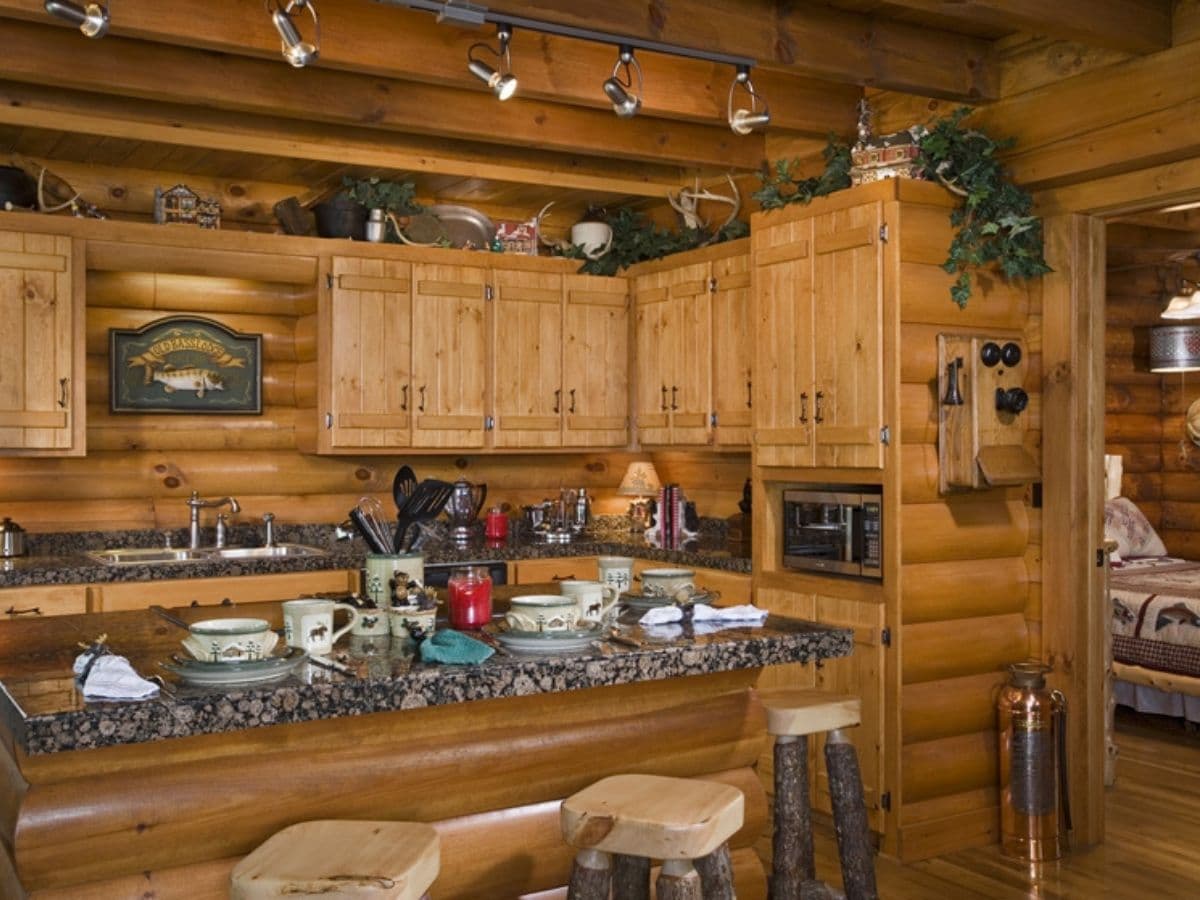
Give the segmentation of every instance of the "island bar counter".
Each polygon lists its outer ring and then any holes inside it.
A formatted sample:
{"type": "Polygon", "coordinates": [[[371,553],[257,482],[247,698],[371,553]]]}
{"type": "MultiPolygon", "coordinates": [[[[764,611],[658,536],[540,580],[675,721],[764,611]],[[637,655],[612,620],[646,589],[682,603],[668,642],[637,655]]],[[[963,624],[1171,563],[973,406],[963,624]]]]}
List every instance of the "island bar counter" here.
{"type": "MultiPolygon", "coordinates": [[[[68,671],[77,643],[107,631],[111,645],[145,675],[177,648],[182,631],[148,610],[9,623],[0,633],[0,680],[3,684],[0,896],[86,900],[93,898],[225,898],[231,867],[265,838],[291,823],[319,817],[431,821],[442,836],[442,872],[434,889],[439,900],[519,897],[565,885],[572,854],[558,832],[559,800],[605,775],[633,772],[707,778],[734,785],[746,794],[746,822],[732,843],[739,898],[765,897],[765,874],[751,846],[768,830],[766,797],[754,766],[766,746],[765,715],[752,690],[762,665],[845,655],[852,649],[849,631],[772,617],[763,628],[736,628],[660,641],[632,626],[639,648],[608,644],[563,657],[496,655],[479,666],[414,665],[400,655],[354,658],[361,677],[349,678],[308,665],[283,683],[251,688],[181,688],[174,698],[127,704],[80,704],[68,671]]],[[[239,605],[233,613],[281,622],[278,603],[239,605]]],[[[212,616],[211,610],[174,610],[189,619],[212,616]]],[[[532,588],[497,588],[498,597],[532,588]]]]}

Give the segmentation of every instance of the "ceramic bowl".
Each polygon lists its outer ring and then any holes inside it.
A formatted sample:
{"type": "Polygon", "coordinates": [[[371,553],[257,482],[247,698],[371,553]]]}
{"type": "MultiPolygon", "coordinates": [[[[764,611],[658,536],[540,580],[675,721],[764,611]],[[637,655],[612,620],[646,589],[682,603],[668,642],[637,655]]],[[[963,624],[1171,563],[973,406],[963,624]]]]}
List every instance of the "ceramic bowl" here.
{"type": "Polygon", "coordinates": [[[223,662],[234,663],[260,660],[270,656],[279,639],[266,620],[247,618],[226,618],[197,621],[189,626],[189,636],[183,642],[184,647],[195,659],[205,662],[223,662]]]}
{"type": "Polygon", "coordinates": [[[682,568],[652,568],[641,571],[640,576],[643,587],[643,593],[647,595],[655,595],[672,596],[682,589],[694,586],[694,570],[682,568]]]}
{"type": "Polygon", "coordinates": [[[521,632],[542,632],[569,631],[575,629],[579,618],[580,612],[577,600],[573,597],[561,595],[525,595],[511,598],[509,611],[505,615],[505,619],[510,629],[521,632]]]}
{"type": "Polygon", "coordinates": [[[421,630],[426,638],[434,633],[437,609],[421,609],[415,606],[397,606],[390,609],[390,624],[391,634],[395,637],[407,639],[412,639],[410,628],[421,630]]]}

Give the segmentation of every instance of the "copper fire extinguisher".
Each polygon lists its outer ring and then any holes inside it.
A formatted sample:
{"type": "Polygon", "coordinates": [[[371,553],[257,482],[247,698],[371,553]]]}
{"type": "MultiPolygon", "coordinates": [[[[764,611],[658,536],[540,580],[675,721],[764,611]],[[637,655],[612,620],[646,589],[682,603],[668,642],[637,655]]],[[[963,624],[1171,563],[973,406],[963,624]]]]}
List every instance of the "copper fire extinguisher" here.
{"type": "Polygon", "coordinates": [[[1002,850],[1005,854],[1033,861],[1057,859],[1063,854],[1071,827],[1067,778],[1066,743],[1066,699],[1059,690],[1047,690],[1045,676],[1052,668],[1037,661],[1008,665],[1009,680],[1001,689],[997,704],[999,734],[1002,850]]]}

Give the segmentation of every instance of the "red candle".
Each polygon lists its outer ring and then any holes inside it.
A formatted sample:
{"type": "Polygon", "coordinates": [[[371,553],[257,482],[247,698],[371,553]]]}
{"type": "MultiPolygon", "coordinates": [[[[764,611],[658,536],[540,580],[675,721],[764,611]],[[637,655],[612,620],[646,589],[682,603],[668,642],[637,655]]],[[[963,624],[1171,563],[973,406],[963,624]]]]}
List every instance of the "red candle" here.
{"type": "Polygon", "coordinates": [[[448,582],[448,617],[450,625],[453,629],[468,630],[478,629],[490,621],[492,613],[492,581],[484,567],[464,567],[453,572],[448,582]]]}

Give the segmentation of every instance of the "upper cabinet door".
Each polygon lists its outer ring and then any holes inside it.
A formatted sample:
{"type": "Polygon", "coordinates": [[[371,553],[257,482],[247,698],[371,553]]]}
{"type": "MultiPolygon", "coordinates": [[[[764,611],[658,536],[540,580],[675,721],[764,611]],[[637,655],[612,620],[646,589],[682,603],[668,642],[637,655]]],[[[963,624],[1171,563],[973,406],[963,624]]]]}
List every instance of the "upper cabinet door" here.
{"type": "Polygon", "coordinates": [[[813,414],[815,425],[815,465],[825,467],[883,468],[884,457],[880,431],[883,424],[883,297],[881,225],[883,204],[874,202],[817,216],[813,221],[814,310],[817,327],[812,347],[816,368],[813,414]]]}
{"type": "Polygon", "coordinates": [[[712,442],[711,421],[712,338],[710,269],[708,263],[698,263],[671,270],[669,280],[670,326],[675,354],[668,385],[671,422],[670,444],[677,446],[704,446],[712,442]]]}
{"type": "Polygon", "coordinates": [[[744,252],[737,255],[714,260],[711,269],[715,290],[712,296],[712,328],[713,360],[712,385],[713,411],[715,416],[714,443],[721,447],[750,447],[753,378],[752,373],[753,320],[750,293],[750,269],[749,254],[744,252]]]}
{"type": "Polygon", "coordinates": [[[806,218],[758,229],[752,236],[752,290],[753,296],[755,372],[753,383],[754,463],[764,466],[812,466],[813,457],[813,300],[812,219],[806,218]]]}
{"type": "Polygon", "coordinates": [[[566,311],[565,316],[563,388],[565,408],[563,445],[569,447],[626,447],[629,442],[629,289],[625,279],[570,275],[565,278],[566,311]]]}
{"type": "Polygon", "coordinates": [[[326,316],[329,343],[325,352],[329,374],[329,394],[327,423],[329,450],[383,450],[410,445],[414,395],[411,380],[411,264],[400,261],[334,256],[331,262],[331,289],[326,316]]]}
{"type": "Polygon", "coordinates": [[[413,268],[413,374],[414,396],[413,445],[419,447],[454,448],[475,448],[484,446],[485,426],[487,329],[486,312],[487,269],[467,266],[428,264],[415,264],[413,268]]]}
{"type": "Polygon", "coordinates": [[[495,335],[493,359],[494,411],[495,423],[493,446],[511,448],[552,448],[562,445],[562,416],[567,406],[563,388],[563,279],[561,274],[496,270],[494,309],[495,335]]]}
{"type": "Polygon", "coordinates": [[[671,305],[669,293],[669,272],[660,272],[635,278],[636,388],[635,420],[640,444],[663,445],[670,443],[670,391],[675,348],[678,332],[671,327],[671,305]]]}
{"type": "Polygon", "coordinates": [[[0,442],[0,455],[54,456],[81,455],[85,453],[83,351],[82,262],[73,257],[71,237],[0,230],[0,442]]]}

